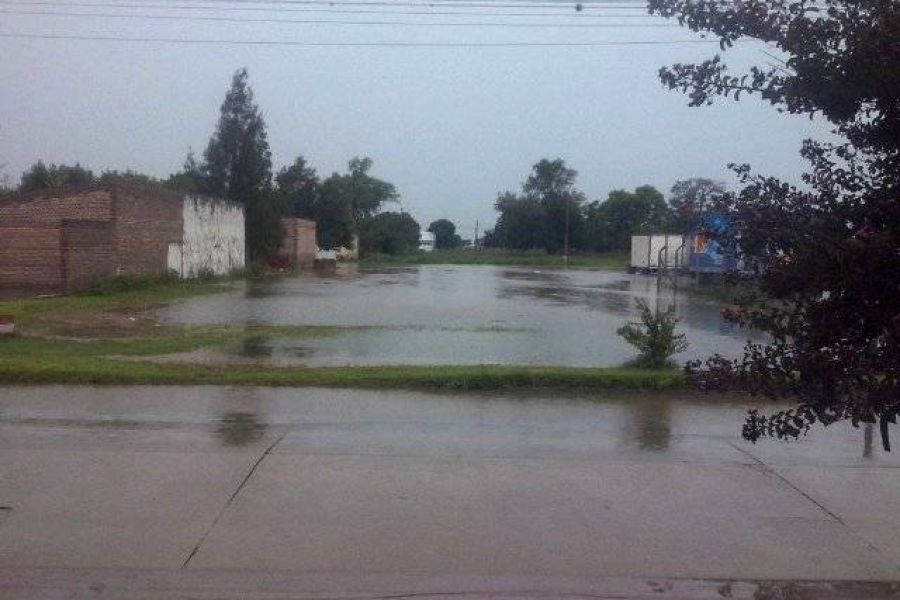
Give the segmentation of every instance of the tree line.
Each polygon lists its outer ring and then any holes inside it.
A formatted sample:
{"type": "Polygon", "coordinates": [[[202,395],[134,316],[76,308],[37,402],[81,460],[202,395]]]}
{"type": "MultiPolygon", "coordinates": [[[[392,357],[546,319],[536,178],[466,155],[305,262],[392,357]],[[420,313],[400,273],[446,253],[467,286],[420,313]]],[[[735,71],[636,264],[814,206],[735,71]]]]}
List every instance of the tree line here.
{"type": "MultiPolygon", "coordinates": [[[[247,244],[251,260],[266,260],[279,250],[283,236],[281,219],[288,215],[317,221],[317,244],[322,248],[351,247],[358,238],[360,254],[404,254],[419,248],[420,226],[408,213],[383,210],[400,199],[396,186],[371,174],[373,161],[365,156],[349,159],[346,171],[322,178],[302,154],[275,173],[267,135],[267,127],[244,69],[235,72],[221,107],[218,123],[200,159],[189,151],[181,169],[164,180],[133,171],[106,170],[98,176],[80,165],[47,165],[40,160],[22,175],[18,192],[73,184],[119,180],[164,186],[171,189],[235,200],[245,207],[247,244]]],[[[590,252],[627,251],[632,234],[685,230],[693,225],[714,197],[725,192],[723,184],[707,179],[691,179],[675,183],[667,203],[662,193],[647,184],[632,191],[613,190],[604,201],[589,202],[576,185],[577,172],[560,159],[543,159],[534,165],[519,194],[508,191],[499,194],[493,206],[499,214],[495,228],[483,235],[482,245],[518,250],[542,249],[549,253],[560,253],[565,249],[590,252]]],[[[465,244],[451,221],[440,218],[429,225],[437,249],[452,249],[465,244]]]]}
{"type": "Polygon", "coordinates": [[[47,165],[39,160],[23,174],[17,192],[24,192],[73,184],[122,180],[140,184],[160,185],[175,190],[224,198],[241,203],[245,209],[247,245],[251,260],[265,260],[277,253],[283,238],[281,219],[286,216],[308,218],[317,221],[317,244],[323,248],[350,247],[358,235],[360,253],[394,253],[409,252],[419,247],[420,225],[407,213],[380,210],[386,205],[400,200],[395,185],[375,177],[370,173],[373,163],[370,158],[356,157],[348,161],[347,173],[335,173],[322,180],[303,156],[298,156],[292,164],[274,172],[266,125],[249,83],[247,69],[239,69],[233,76],[231,85],[221,106],[219,120],[200,159],[189,151],[180,171],[162,179],[131,171],[105,171],[98,176],[80,165],[47,165]]]}
{"type": "Polygon", "coordinates": [[[499,194],[493,206],[499,214],[495,228],[485,233],[483,245],[522,250],[542,249],[550,253],[559,253],[563,250],[597,252],[626,251],[630,248],[631,236],[637,234],[672,232],[682,233],[696,227],[705,213],[709,211],[713,199],[725,192],[724,184],[710,179],[696,178],[679,181],[672,187],[668,201],[660,191],[649,185],[639,186],[634,191],[612,190],[605,200],[588,202],[584,193],[576,188],[577,171],[568,167],[563,159],[541,159],[535,164],[519,193],[508,191],[499,194]]]}

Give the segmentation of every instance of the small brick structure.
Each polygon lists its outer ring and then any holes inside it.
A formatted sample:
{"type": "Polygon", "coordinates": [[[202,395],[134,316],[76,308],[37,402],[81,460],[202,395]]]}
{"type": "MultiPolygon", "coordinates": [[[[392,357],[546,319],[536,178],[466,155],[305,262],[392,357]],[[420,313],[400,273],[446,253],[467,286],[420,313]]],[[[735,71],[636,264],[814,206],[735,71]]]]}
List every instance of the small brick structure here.
{"type": "Polygon", "coordinates": [[[291,265],[298,268],[307,269],[314,267],[317,249],[316,240],[316,221],[292,217],[282,219],[282,225],[284,232],[284,238],[278,255],[284,259],[291,265]]]}
{"type": "Polygon", "coordinates": [[[183,277],[193,277],[205,271],[221,274],[244,267],[244,215],[242,206],[231,202],[172,191],[159,187],[112,181],[112,183],[75,185],[35,191],[0,202],[0,288],[41,293],[58,293],[81,289],[97,277],[159,275],[172,271],[183,277]]]}

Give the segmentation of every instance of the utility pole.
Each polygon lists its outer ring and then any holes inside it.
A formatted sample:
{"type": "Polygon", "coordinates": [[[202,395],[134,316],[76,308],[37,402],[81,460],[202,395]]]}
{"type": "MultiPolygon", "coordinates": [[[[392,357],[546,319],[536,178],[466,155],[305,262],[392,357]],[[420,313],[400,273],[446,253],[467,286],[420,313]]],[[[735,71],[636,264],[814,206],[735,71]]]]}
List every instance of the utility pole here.
{"type": "Polygon", "coordinates": [[[479,225],[479,222],[480,221],[476,220],[474,236],[474,248],[478,248],[479,225]]]}
{"type": "Polygon", "coordinates": [[[570,210],[570,199],[567,193],[565,203],[565,221],[564,244],[564,253],[563,258],[564,268],[568,269],[569,249],[569,232],[570,210]]]}

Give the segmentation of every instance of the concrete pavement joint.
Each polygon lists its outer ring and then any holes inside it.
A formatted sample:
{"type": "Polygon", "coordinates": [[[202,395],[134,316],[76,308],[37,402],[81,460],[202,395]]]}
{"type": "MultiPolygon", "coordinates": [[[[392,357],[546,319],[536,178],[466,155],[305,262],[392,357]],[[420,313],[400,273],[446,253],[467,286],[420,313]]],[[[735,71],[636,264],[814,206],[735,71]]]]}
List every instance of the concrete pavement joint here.
{"type": "Polygon", "coordinates": [[[766,472],[781,481],[816,506],[822,511],[859,538],[867,547],[875,552],[891,564],[895,564],[895,561],[880,548],[875,545],[867,538],[852,528],[838,515],[829,509],[810,495],[767,464],[745,449],[732,442],[728,443],[737,450],[754,459],[759,466],[766,472]]]}
{"type": "Polygon", "coordinates": [[[834,520],[844,526],[847,526],[842,518],[819,502],[806,492],[794,484],[763,461],[745,449],[730,441],[728,443],[735,449],[751,458],[758,466],[762,467],[763,471],[781,481],[809,501],[834,520]]]}
{"type": "Polygon", "coordinates": [[[269,445],[253,464],[246,475],[235,490],[228,499],[199,540],[182,564],[181,568],[186,569],[191,561],[226,511],[240,492],[246,485],[264,459],[271,454],[274,449],[286,436],[290,431],[290,429],[286,429],[269,445]]]}

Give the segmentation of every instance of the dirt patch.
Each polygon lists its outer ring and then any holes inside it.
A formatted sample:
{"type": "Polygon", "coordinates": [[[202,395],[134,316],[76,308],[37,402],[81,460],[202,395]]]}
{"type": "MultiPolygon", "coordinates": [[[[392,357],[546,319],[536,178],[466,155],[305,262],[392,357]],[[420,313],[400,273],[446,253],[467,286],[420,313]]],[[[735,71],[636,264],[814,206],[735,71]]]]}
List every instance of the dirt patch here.
{"type": "Polygon", "coordinates": [[[132,309],[87,309],[71,311],[52,311],[45,315],[30,319],[27,328],[27,334],[42,337],[79,338],[121,338],[158,335],[169,329],[158,322],[153,310],[149,309],[136,310],[132,309]]]}

